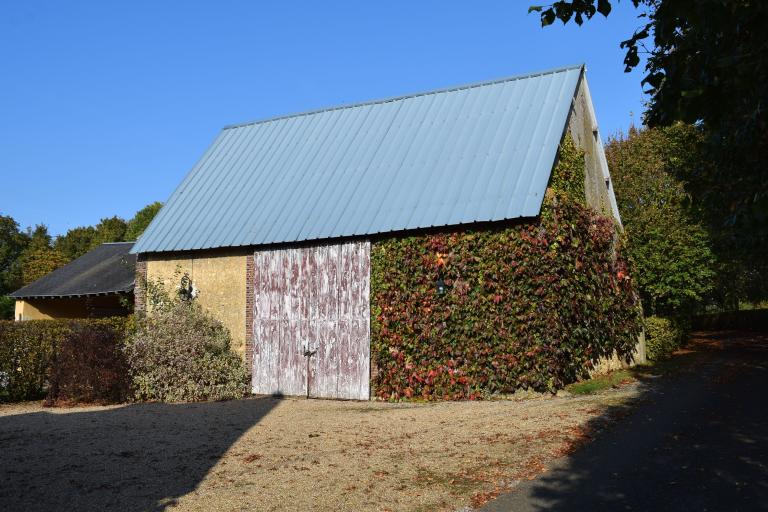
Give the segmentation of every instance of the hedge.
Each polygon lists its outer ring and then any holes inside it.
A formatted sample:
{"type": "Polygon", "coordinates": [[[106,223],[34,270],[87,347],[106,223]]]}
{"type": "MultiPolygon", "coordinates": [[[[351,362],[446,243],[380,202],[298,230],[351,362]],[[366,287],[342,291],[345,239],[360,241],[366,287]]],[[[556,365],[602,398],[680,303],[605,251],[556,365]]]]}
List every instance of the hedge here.
{"type": "Polygon", "coordinates": [[[768,332],[768,309],[756,309],[752,310],[744,310],[715,313],[697,316],[693,318],[693,328],[700,330],[731,330],[731,329],[756,332],[768,332]]]}
{"type": "Polygon", "coordinates": [[[667,357],[686,343],[690,329],[689,322],[681,319],[666,318],[654,316],[645,317],[646,342],[647,358],[653,361],[661,360],[667,357]]]}
{"type": "Polygon", "coordinates": [[[0,321],[0,401],[35,400],[45,396],[47,405],[62,403],[119,403],[127,400],[146,401],[188,401],[219,400],[244,397],[248,390],[248,372],[241,357],[230,349],[231,335],[225,327],[202,310],[198,304],[169,298],[164,307],[156,306],[152,314],[126,318],[26,321],[22,322],[0,321]]]}
{"type": "MultiPolygon", "coordinates": [[[[63,398],[70,399],[69,394],[73,392],[82,393],[90,384],[94,370],[91,366],[93,362],[89,353],[96,340],[89,346],[89,350],[83,350],[80,339],[84,333],[90,329],[119,331],[125,330],[131,321],[123,317],[105,319],[51,320],[34,320],[21,322],[7,321],[0,321],[0,401],[13,401],[38,399],[50,393],[49,400],[54,401],[63,398]],[[67,378],[62,371],[63,367],[57,367],[57,354],[61,354],[60,364],[68,367],[71,375],[67,378]],[[54,375],[58,384],[58,390],[49,385],[54,375]],[[78,355],[77,361],[73,361],[70,355],[78,355]]],[[[116,338],[110,338],[114,343],[116,338]]]]}
{"type": "Polygon", "coordinates": [[[372,320],[372,383],[376,396],[392,400],[415,397],[426,399],[474,399],[498,393],[510,393],[519,388],[553,391],[586,375],[599,359],[615,353],[629,361],[640,331],[640,308],[620,241],[611,219],[600,215],[583,204],[583,156],[568,137],[561,148],[559,161],[539,220],[476,231],[469,230],[386,239],[373,243],[371,256],[372,320]],[[450,291],[442,296],[437,293],[435,283],[441,275],[450,291]]]}

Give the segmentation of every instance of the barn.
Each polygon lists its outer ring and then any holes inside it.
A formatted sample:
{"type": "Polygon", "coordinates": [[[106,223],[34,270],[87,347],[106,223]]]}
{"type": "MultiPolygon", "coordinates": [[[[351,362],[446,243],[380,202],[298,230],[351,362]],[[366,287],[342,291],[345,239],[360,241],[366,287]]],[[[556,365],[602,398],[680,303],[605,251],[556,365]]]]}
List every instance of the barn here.
{"type": "MultiPolygon", "coordinates": [[[[372,302],[371,279],[372,250],[383,240],[449,230],[483,230],[538,219],[561,143],[567,135],[584,154],[584,196],[590,208],[621,225],[583,64],[527,75],[303,113],[225,127],[173,193],[131,252],[138,254],[137,270],[141,278],[168,282],[185,272],[195,285],[201,305],[224,323],[232,333],[235,346],[252,370],[252,392],[367,400],[374,392],[370,385],[378,369],[372,366],[371,335],[372,302]]],[[[143,297],[136,295],[137,308],[143,308],[143,297]]]]}

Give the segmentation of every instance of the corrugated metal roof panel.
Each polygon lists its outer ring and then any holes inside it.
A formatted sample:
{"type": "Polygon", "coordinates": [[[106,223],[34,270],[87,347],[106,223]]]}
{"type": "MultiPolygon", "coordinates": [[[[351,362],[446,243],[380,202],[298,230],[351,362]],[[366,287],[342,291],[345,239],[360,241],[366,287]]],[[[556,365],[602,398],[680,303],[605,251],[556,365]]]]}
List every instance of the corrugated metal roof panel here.
{"type": "Polygon", "coordinates": [[[132,252],[154,252],[279,243],[365,235],[411,229],[537,216],[582,69],[582,65],[526,76],[278,118],[225,128],[176,190],[135,246],[132,252]]]}

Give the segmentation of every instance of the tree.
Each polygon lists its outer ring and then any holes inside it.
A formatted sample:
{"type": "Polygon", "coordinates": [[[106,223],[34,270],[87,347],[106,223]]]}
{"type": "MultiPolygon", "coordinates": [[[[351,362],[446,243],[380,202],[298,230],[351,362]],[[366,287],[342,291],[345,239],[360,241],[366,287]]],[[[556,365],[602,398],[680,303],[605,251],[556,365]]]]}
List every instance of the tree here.
{"type": "Polygon", "coordinates": [[[70,260],[73,260],[83,255],[95,247],[97,231],[95,227],[91,226],[83,226],[70,229],[65,235],[57,237],[54,246],[56,249],[70,260]]]}
{"type": "Polygon", "coordinates": [[[678,177],[692,167],[705,165],[701,151],[702,137],[700,131],[690,125],[676,124],[670,127],[638,130],[632,127],[627,137],[621,135],[610,139],[605,149],[627,237],[627,249],[636,266],[635,274],[646,314],[677,315],[691,313],[713,290],[715,260],[707,229],[693,217],[683,183],[678,177]]]}
{"type": "Polygon", "coordinates": [[[44,276],[69,262],[65,255],[53,248],[51,242],[51,238],[46,225],[39,224],[28,234],[29,238],[29,242],[20,257],[22,285],[26,285],[44,276]]]}
{"type": "Polygon", "coordinates": [[[21,286],[21,270],[19,259],[28,242],[26,234],[20,231],[18,223],[12,217],[0,215],[0,319],[12,319],[14,314],[14,300],[6,295],[21,286]]]}
{"type": "Polygon", "coordinates": [[[137,212],[132,219],[128,221],[127,228],[125,235],[125,240],[137,240],[142,234],[159,211],[163,204],[157,201],[146,206],[137,212]]]}
{"type": "Polygon", "coordinates": [[[109,218],[102,218],[95,228],[96,232],[94,239],[93,247],[103,243],[107,243],[124,241],[126,233],[127,227],[126,221],[117,216],[114,216],[109,218]]]}
{"type": "Polygon", "coordinates": [[[4,295],[17,289],[21,283],[21,274],[18,260],[29,241],[28,236],[19,230],[19,225],[12,217],[0,215],[0,295],[4,295]]]}
{"type": "MultiPolygon", "coordinates": [[[[647,50],[646,74],[642,82],[651,98],[644,119],[649,126],[666,126],[678,121],[695,124],[701,128],[708,157],[715,165],[691,169],[685,179],[688,190],[713,230],[732,247],[739,245],[739,252],[730,255],[734,262],[762,275],[765,288],[768,245],[768,147],[768,2],[751,0],[631,0],[634,6],[643,10],[642,16],[646,21],[620,46],[626,49],[625,70],[629,71],[640,64],[639,53],[647,50]]],[[[550,25],[558,19],[565,23],[572,19],[579,25],[599,12],[607,17],[611,11],[611,0],[561,0],[546,6],[533,6],[528,10],[539,11],[542,26],[550,25]]]]}

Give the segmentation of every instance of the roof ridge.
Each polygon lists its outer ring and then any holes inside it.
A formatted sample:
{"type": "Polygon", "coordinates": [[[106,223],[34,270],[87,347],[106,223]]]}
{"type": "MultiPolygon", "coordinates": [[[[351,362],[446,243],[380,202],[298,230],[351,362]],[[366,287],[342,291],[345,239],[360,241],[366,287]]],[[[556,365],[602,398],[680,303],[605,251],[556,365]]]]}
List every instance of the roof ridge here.
{"type": "Polygon", "coordinates": [[[226,130],[239,128],[281,120],[332,111],[398,101],[415,97],[456,91],[491,85],[563,72],[586,67],[584,63],[535,72],[505,77],[501,78],[426,91],[379,99],[347,104],[343,104],[335,106],[276,116],[259,120],[235,124],[225,125],[221,130],[226,130]]]}

